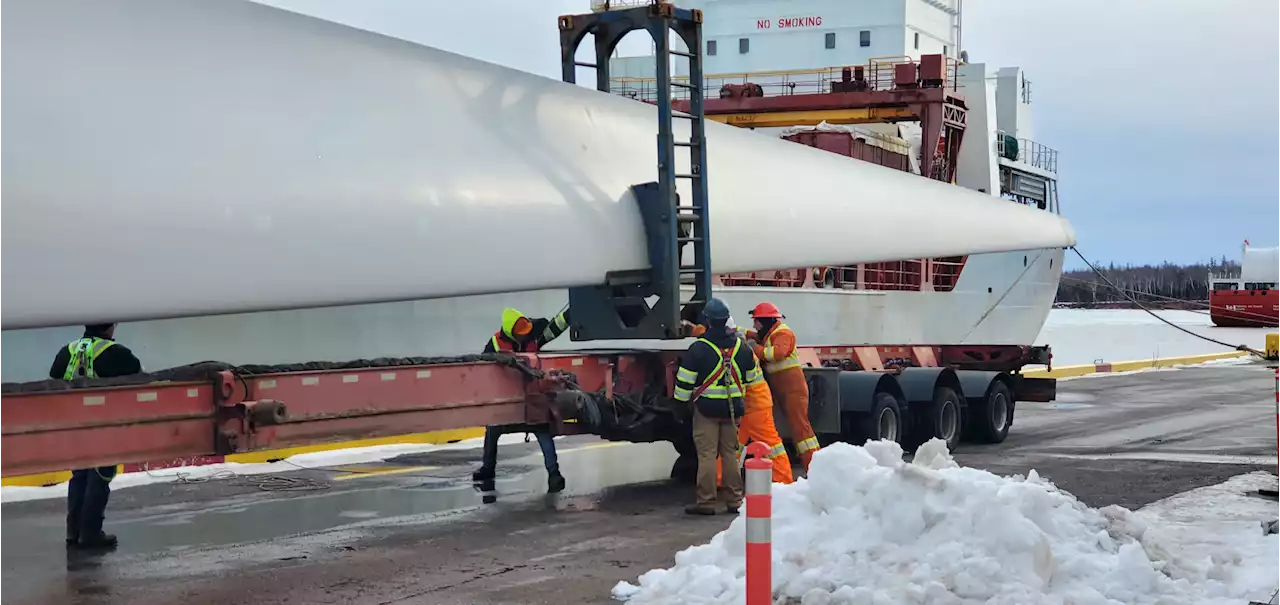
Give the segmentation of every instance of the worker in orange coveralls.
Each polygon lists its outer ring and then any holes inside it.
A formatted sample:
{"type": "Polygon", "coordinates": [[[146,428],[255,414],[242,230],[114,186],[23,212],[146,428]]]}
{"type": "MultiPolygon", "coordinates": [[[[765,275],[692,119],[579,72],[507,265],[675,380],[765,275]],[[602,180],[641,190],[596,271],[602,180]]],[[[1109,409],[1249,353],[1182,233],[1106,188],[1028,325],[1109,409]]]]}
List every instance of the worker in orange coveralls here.
{"type": "Polygon", "coordinates": [[[800,455],[807,471],[814,452],[820,447],[808,417],[809,401],[808,389],[799,357],[794,332],[781,321],[785,317],[773,303],[761,302],[751,312],[755,330],[747,332],[747,338],[754,340],[753,351],[764,364],[764,370],[772,391],[776,394],[785,411],[797,451],[800,455]]]}
{"type": "MultiPolygon", "coordinates": [[[[788,484],[793,482],[791,463],[775,425],[773,415],[773,399],[771,391],[758,366],[756,371],[749,373],[745,390],[745,410],[738,433],[739,442],[744,446],[751,441],[759,441],[770,447],[769,458],[773,460],[772,482],[788,484]]],[[[745,336],[730,318],[726,325],[727,329],[741,337],[745,336]]],[[[722,480],[722,475],[717,465],[717,484],[722,480]]],[[[756,362],[760,363],[758,355],[756,362]]]]}

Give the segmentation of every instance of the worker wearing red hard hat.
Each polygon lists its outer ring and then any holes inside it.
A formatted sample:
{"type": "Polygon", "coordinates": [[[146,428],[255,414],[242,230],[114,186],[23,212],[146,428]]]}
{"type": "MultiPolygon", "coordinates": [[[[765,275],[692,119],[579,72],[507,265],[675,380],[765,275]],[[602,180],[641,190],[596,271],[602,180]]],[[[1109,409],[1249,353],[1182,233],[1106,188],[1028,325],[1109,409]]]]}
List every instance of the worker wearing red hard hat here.
{"type": "MultiPolygon", "coordinates": [[[[507,308],[502,312],[500,329],[492,336],[484,349],[484,353],[531,353],[537,351],[567,331],[569,324],[569,309],[564,310],[553,318],[530,318],[514,308],[507,308]]],[[[525,432],[534,434],[542,452],[548,475],[548,493],[560,492],[565,488],[566,482],[558,467],[558,459],[551,425],[538,425],[486,426],[482,458],[482,467],[473,473],[473,481],[489,481],[495,478],[498,442],[502,435],[511,432],[525,432]]]]}
{"type": "Polygon", "coordinates": [[[781,321],[784,317],[776,305],[769,302],[761,302],[751,312],[755,330],[747,333],[748,338],[757,341],[752,350],[764,362],[764,371],[772,389],[785,410],[795,445],[807,471],[814,452],[820,447],[808,417],[809,399],[808,389],[799,358],[795,333],[781,321]]]}

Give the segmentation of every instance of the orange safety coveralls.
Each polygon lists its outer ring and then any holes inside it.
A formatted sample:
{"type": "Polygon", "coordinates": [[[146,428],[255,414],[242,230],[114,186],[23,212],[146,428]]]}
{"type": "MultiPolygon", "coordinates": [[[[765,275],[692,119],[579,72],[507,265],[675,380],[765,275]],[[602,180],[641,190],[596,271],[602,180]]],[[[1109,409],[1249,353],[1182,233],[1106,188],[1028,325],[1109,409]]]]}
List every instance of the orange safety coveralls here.
{"type": "Polygon", "coordinates": [[[784,408],[795,445],[807,471],[814,452],[819,449],[819,444],[808,418],[809,394],[801,363],[799,359],[794,332],[783,323],[778,322],[766,336],[762,343],[753,330],[746,334],[758,343],[752,346],[757,357],[764,362],[764,370],[771,388],[784,408]]]}
{"type": "MultiPolygon", "coordinates": [[[[740,424],[738,436],[740,443],[744,445],[751,441],[759,441],[770,447],[770,457],[773,461],[772,482],[788,484],[793,482],[791,463],[773,420],[773,398],[767,382],[758,375],[755,380],[748,380],[744,395],[745,412],[740,424]]],[[[717,463],[717,483],[720,483],[722,476],[719,463],[717,463]]]]}

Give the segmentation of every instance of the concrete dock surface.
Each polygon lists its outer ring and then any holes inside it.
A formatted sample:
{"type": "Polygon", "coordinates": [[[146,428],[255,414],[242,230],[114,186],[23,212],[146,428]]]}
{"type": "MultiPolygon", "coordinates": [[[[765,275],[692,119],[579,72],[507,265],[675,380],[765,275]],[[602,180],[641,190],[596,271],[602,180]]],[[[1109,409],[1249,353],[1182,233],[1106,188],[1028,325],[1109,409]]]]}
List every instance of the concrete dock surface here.
{"type": "MultiPolygon", "coordinates": [[[[120,536],[116,552],[91,556],[64,549],[65,500],[57,498],[3,504],[3,603],[161,604],[394,603],[470,604],[609,603],[609,588],[653,568],[670,566],[676,551],[706,541],[729,524],[730,516],[689,518],[680,510],[692,497],[691,489],[666,480],[675,455],[669,444],[613,444],[586,436],[558,440],[568,491],[549,497],[535,442],[503,447],[495,492],[483,492],[469,480],[480,454],[475,448],[407,455],[383,462],[297,470],[273,475],[220,476],[185,482],[172,468],[155,472],[175,479],[112,492],[106,529],[120,536]]],[[[1019,404],[1008,440],[992,447],[963,444],[954,455],[959,463],[1006,475],[1035,469],[1091,506],[1117,504],[1134,509],[1162,498],[1255,470],[1276,471],[1274,371],[1262,364],[1222,365],[1061,380],[1056,402],[1019,404]]]]}

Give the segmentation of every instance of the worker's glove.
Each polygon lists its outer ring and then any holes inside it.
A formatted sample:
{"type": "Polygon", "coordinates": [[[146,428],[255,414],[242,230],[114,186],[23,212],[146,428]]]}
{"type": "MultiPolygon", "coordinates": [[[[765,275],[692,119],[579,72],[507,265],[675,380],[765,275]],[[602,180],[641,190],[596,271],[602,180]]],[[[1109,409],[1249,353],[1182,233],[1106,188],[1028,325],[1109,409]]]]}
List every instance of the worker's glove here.
{"type": "Polygon", "coordinates": [[[682,328],[682,335],[685,337],[693,337],[695,338],[700,337],[705,334],[706,330],[705,326],[699,325],[686,320],[682,320],[681,324],[682,328]]]}

